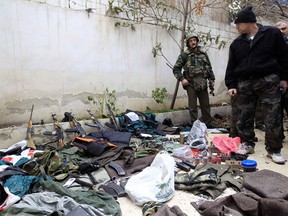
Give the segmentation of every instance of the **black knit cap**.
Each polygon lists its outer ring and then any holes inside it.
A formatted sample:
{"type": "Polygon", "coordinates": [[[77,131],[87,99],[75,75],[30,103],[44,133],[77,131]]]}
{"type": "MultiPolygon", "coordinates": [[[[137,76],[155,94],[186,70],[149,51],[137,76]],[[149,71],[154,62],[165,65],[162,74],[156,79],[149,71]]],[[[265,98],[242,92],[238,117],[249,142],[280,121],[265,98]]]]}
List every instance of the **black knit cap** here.
{"type": "Polygon", "coordinates": [[[250,5],[239,11],[234,22],[235,24],[240,23],[256,23],[256,17],[253,11],[252,10],[252,6],[250,5]]]}

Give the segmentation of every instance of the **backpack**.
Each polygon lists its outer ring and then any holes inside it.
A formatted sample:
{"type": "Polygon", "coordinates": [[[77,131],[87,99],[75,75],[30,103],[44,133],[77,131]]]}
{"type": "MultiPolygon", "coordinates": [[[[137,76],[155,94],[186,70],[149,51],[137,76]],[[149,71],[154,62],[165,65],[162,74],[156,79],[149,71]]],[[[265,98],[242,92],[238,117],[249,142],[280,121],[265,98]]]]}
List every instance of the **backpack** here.
{"type": "Polygon", "coordinates": [[[68,175],[69,172],[76,171],[78,170],[78,167],[73,164],[74,163],[64,161],[60,156],[57,151],[53,150],[52,151],[36,152],[31,160],[24,164],[23,169],[25,171],[30,175],[39,176],[46,176],[46,174],[56,180],[61,180],[65,179],[68,175]]]}

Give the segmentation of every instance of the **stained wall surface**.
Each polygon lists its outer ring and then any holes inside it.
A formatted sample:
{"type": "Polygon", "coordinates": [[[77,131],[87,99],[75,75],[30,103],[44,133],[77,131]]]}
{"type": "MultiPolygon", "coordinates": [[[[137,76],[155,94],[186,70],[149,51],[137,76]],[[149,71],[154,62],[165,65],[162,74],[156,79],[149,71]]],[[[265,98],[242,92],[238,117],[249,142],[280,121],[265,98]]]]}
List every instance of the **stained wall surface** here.
{"type": "MultiPolygon", "coordinates": [[[[153,57],[151,48],[158,43],[162,43],[162,51],[170,62],[174,64],[179,54],[179,47],[165,29],[155,25],[143,24],[135,26],[137,30],[133,31],[129,28],[116,27],[114,23],[120,20],[106,16],[108,8],[108,1],[100,0],[77,0],[73,1],[65,0],[0,0],[0,7],[0,74],[1,78],[0,105],[0,126],[4,127],[13,124],[27,123],[33,103],[34,107],[33,120],[39,123],[42,118],[46,122],[51,120],[51,114],[55,113],[62,116],[64,112],[71,112],[79,118],[85,118],[89,116],[85,109],[91,109],[94,113],[105,114],[107,108],[98,106],[105,97],[103,93],[110,93],[115,90],[117,112],[124,112],[127,108],[140,111],[160,109],[169,107],[175,88],[176,80],[163,57],[153,57]],[[163,104],[157,104],[152,97],[152,90],[156,88],[167,88],[168,96],[163,104]],[[96,105],[89,101],[87,96],[92,96],[96,101],[96,105]]],[[[236,36],[234,27],[223,21],[223,13],[219,22],[215,20],[215,14],[211,19],[211,9],[205,13],[204,9],[204,15],[195,17],[195,27],[198,31],[209,32],[213,35],[221,34],[221,39],[227,42],[226,48],[219,50],[213,47],[207,48],[216,78],[216,96],[211,98],[211,104],[220,103],[228,100],[223,80],[227,62],[229,42],[236,36]]],[[[186,92],[180,87],[177,96],[175,108],[187,106],[186,92]]],[[[173,39],[180,40],[180,36],[176,32],[173,39]]]]}

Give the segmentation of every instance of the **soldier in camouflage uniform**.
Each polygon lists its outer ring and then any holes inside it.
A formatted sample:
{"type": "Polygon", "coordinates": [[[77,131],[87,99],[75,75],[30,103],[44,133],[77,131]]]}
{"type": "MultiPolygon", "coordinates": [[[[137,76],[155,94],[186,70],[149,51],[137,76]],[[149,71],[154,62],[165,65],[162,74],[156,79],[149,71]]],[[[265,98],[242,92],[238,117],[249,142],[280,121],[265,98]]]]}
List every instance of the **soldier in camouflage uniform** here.
{"type": "Polygon", "coordinates": [[[237,94],[237,104],[240,111],[240,116],[237,122],[237,130],[242,142],[242,149],[241,153],[248,154],[254,153],[254,148],[255,144],[252,139],[255,137],[254,128],[254,120],[257,101],[260,100],[266,129],[265,134],[265,144],[267,152],[267,157],[271,158],[274,163],[285,164],[285,159],[281,156],[282,140],[280,136],[281,132],[281,127],[282,115],[280,102],[281,98],[281,87],[285,92],[287,88],[288,72],[288,49],[281,33],[277,28],[269,26],[263,26],[256,23],[256,16],[252,10],[252,6],[247,6],[238,13],[235,22],[237,30],[241,35],[234,40],[230,46],[229,54],[229,58],[226,70],[225,81],[230,96],[237,94]]]}
{"type": "Polygon", "coordinates": [[[209,86],[210,90],[214,90],[214,86],[215,78],[208,55],[199,48],[198,44],[200,39],[196,36],[189,36],[186,41],[187,49],[181,54],[179,56],[173,68],[173,72],[176,79],[180,81],[184,89],[187,91],[189,112],[191,120],[193,126],[194,121],[198,119],[197,102],[197,97],[199,100],[202,117],[201,121],[202,120],[208,128],[213,126],[212,125],[213,118],[211,117],[210,110],[209,97],[207,89],[208,88],[207,79],[209,82],[209,86]],[[182,74],[182,67],[185,70],[182,74]]]}

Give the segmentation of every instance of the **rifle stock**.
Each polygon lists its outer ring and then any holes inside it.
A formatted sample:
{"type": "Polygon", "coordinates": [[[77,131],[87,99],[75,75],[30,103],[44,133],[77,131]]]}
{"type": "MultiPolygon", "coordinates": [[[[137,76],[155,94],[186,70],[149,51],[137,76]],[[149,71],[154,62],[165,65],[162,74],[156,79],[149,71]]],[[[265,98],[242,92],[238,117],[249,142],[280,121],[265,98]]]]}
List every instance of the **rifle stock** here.
{"type": "Polygon", "coordinates": [[[26,133],[27,147],[32,149],[36,149],[36,147],[32,139],[33,124],[32,123],[32,117],[34,106],[33,104],[32,107],[29,120],[28,123],[27,131],[26,133]]]}
{"type": "Polygon", "coordinates": [[[69,120],[71,126],[72,123],[74,126],[74,128],[72,129],[65,129],[65,132],[71,132],[68,130],[76,130],[79,135],[79,136],[84,137],[86,136],[86,132],[85,131],[82,127],[80,123],[73,117],[75,116],[72,116],[72,114],[68,112],[65,112],[64,114],[67,119],[69,120]]]}
{"type": "Polygon", "coordinates": [[[65,144],[63,140],[64,140],[64,136],[63,133],[64,129],[63,128],[55,117],[56,114],[52,114],[52,118],[54,122],[54,128],[56,132],[58,147],[60,147],[60,148],[64,146],[65,144]]]}

